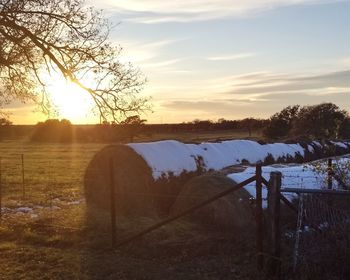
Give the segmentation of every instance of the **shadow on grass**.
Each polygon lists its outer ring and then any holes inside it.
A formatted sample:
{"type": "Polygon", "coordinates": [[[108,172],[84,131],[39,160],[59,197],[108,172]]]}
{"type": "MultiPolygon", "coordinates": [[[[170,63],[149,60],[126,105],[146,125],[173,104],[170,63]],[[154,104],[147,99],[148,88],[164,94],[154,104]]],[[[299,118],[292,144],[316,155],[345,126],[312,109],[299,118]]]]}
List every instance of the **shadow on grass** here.
{"type": "MultiPolygon", "coordinates": [[[[257,279],[255,269],[254,238],[252,232],[238,232],[216,229],[203,228],[182,220],[174,222],[146,235],[142,238],[134,242],[114,250],[111,247],[110,220],[108,213],[89,209],[87,214],[89,231],[84,248],[81,252],[81,267],[87,279],[257,279]]],[[[119,217],[117,221],[117,243],[130,235],[154,224],[160,220],[146,217],[131,218],[119,217]]]]}

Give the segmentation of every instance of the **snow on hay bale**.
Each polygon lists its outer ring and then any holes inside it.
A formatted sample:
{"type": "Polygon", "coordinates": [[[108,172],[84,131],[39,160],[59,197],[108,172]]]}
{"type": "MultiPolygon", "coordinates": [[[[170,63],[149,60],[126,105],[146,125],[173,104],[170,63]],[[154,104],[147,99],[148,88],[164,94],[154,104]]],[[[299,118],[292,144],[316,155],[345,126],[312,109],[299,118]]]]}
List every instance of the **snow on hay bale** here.
{"type": "MultiPolygon", "coordinates": [[[[249,203],[250,196],[248,192],[242,188],[227,195],[205,206],[186,216],[191,221],[212,228],[220,229],[231,228],[245,228],[252,224],[252,209],[249,203]]],[[[236,185],[234,181],[223,175],[219,174],[206,174],[194,178],[187,182],[179,194],[171,210],[171,214],[178,214],[194,205],[198,204],[236,185]]]]}
{"type": "Polygon", "coordinates": [[[113,157],[115,165],[114,175],[118,188],[116,197],[120,198],[116,204],[121,213],[147,213],[146,209],[152,209],[167,214],[183,185],[190,179],[200,174],[210,171],[217,171],[227,167],[239,164],[252,164],[261,163],[270,164],[278,162],[301,162],[313,158],[317,151],[317,157],[323,156],[322,149],[329,151],[337,147],[337,153],[350,153],[350,142],[331,142],[324,144],[317,142],[284,144],[286,143],[263,144],[248,140],[233,140],[216,143],[186,144],[172,140],[147,143],[136,143],[125,145],[117,145],[106,147],[95,155],[87,168],[85,176],[85,190],[88,203],[94,203],[100,206],[109,206],[109,159],[113,157]]]}
{"type": "Polygon", "coordinates": [[[259,144],[258,142],[247,140],[233,140],[214,143],[188,144],[184,144],[180,142],[172,140],[164,141],[146,143],[137,143],[128,145],[137,153],[142,156],[151,168],[153,176],[156,180],[163,177],[178,176],[185,172],[220,170],[229,166],[245,163],[255,164],[259,162],[263,163],[266,159],[271,158],[272,161],[282,160],[284,158],[294,158],[303,157],[305,153],[302,146],[298,144],[286,144],[282,143],[266,144],[259,144]]]}

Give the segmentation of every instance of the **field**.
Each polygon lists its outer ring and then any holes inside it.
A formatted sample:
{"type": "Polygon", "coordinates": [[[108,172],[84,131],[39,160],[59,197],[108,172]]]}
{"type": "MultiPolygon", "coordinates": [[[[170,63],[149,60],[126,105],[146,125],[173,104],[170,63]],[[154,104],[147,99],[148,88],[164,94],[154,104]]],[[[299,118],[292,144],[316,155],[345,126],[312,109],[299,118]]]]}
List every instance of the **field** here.
{"type": "MultiPolygon", "coordinates": [[[[24,176],[26,197],[27,202],[35,203],[37,202],[44,203],[48,196],[50,196],[68,201],[81,198],[83,196],[82,187],[85,169],[95,153],[108,144],[104,143],[74,143],[70,144],[54,143],[33,143],[23,139],[16,141],[6,141],[0,142],[0,156],[2,159],[2,181],[5,182],[3,189],[3,199],[8,200],[18,200],[18,198],[23,198],[22,169],[22,162],[21,155],[23,155],[24,163],[24,176]]],[[[142,142],[157,141],[171,139],[187,143],[199,143],[205,141],[214,141],[232,139],[261,139],[261,131],[253,131],[251,137],[248,137],[247,131],[241,130],[230,131],[224,130],[222,131],[204,131],[173,133],[158,133],[151,136],[141,135],[134,139],[135,142],[142,142]]]]}
{"type": "MultiPolygon", "coordinates": [[[[199,228],[184,221],[179,221],[155,231],[136,243],[111,251],[111,246],[108,214],[87,208],[83,197],[83,176],[85,168],[95,153],[106,144],[35,144],[27,142],[0,142],[2,187],[2,223],[0,227],[0,279],[176,279],[222,279],[234,277],[238,279],[250,279],[255,278],[254,238],[252,232],[237,235],[230,232],[199,228]],[[22,153],[24,157],[24,185],[22,179],[22,153]]],[[[117,240],[121,240],[125,237],[156,222],[157,218],[141,218],[117,220],[117,240]]],[[[193,141],[206,138],[213,139],[214,135],[202,134],[193,139],[192,135],[181,136],[182,140],[193,141]]]]}
{"type": "Polygon", "coordinates": [[[236,129],[234,130],[227,130],[205,131],[207,130],[200,131],[173,133],[157,133],[150,136],[145,135],[141,135],[135,138],[136,142],[148,141],[152,141],[165,140],[169,139],[176,140],[186,143],[192,142],[194,143],[198,143],[206,141],[218,141],[234,139],[251,139],[255,140],[262,139],[262,134],[261,130],[252,130],[250,136],[247,130],[241,129],[236,129]]]}
{"type": "Polygon", "coordinates": [[[22,197],[22,166],[21,155],[23,154],[24,163],[25,199],[32,203],[43,202],[48,194],[58,198],[64,197],[68,201],[82,196],[82,191],[83,175],[87,165],[95,153],[102,148],[105,144],[38,144],[26,142],[0,142],[0,150],[2,161],[2,179],[4,183],[3,190],[4,199],[16,200],[22,197]]]}
{"type": "MultiPolygon", "coordinates": [[[[108,213],[88,208],[85,202],[83,188],[83,180],[85,169],[96,152],[106,145],[98,143],[48,144],[38,144],[22,141],[5,141],[0,143],[2,195],[2,216],[0,228],[0,279],[152,279],[263,279],[263,275],[258,273],[256,267],[255,228],[251,227],[238,231],[234,231],[216,227],[203,227],[184,220],[179,220],[163,227],[126,246],[113,250],[111,244],[110,217],[108,213]]],[[[158,217],[142,217],[124,218],[118,217],[117,222],[117,242],[160,221],[158,217]]],[[[182,135],[161,135],[153,136],[152,140],[157,140],[171,138],[189,142],[229,138],[230,134],[219,134],[205,132],[182,135]]],[[[296,219],[294,212],[288,226],[295,230],[296,219]]],[[[241,133],[231,134],[231,138],[239,138],[241,133]]],[[[287,245],[291,248],[290,240],[287,245]]],[[[253,222],[253,212],[251,216],[253,222]]]]}

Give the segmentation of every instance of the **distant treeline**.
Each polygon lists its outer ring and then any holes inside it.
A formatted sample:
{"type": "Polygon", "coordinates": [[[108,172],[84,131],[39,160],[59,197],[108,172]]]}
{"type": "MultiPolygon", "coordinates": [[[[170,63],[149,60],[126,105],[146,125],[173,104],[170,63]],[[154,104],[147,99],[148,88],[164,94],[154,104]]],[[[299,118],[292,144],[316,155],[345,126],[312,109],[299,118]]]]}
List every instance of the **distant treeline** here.
{"type": "Polygon", "coordinates": [[[195,120],[191,122],[187,122],[175,124],[148,124],[137,116],[132,116],[120,124],[112,123],[105,123],[93,125],[72,125],[69,120],[64,120],[50,119],[44,122],[40,122],[34,126],[27,126],[5,125],[0,126],[0,137],[3,139],[11,139],[26,138],[31,141],[36,142],[132,142],[136,136],[141,135],[151,137],[155,134],[166,133],[170,134],[175,133],[203,131],[242,130],[246,132],[247,137],[251,135],[253,131],[263,129],[267,124],[267,120],[260,119],[248,118],[241,120],[231,120],[219,119],[218,121],[204,120],[195,120]]]}
{"type": "Polygon", "coordinates": [[[251,135],[252,130],[264,128],[267,124],[269,120],[252,118],[247,118],[240,120],[227,120],[222,118],[217,121],[205,120],[201,120],[197,119],[193,121],[189,122],[185,122],[176,124],[150,124],[145,126],[145,130],[155,133],[169,132],[171,133],[175,132],[198,131],[228,130],[239,129],[246,130],[251,135]]]}
{"type": "Polygon", "coordinates": [[[253,131],[260,131],[266,140],[311,139],[350,139],[350,117],[348,112],[339,108],[338,106],[332,103],[323,103],[318,105],[308,106],[289,106],[267,119],[248,118],[240,120],[227,120],[222,118],[216,121],[195,119],[194,121],[175,124],[146,124],[146,120],[141,119],[139,116],[133,116],[126,118],[122,123],[105,123],[93,125],[73,125],[67,120],[50,119],[44,122],[41,122],[34,126],[20,126],[12,125],[7,119],[0,119],[0,139],[13,139],[26,138],[34,142],[122,142],[133,142],[136,136],[145,136],[151,139],[154,134],[168,133],[171,134],[191,132],[210,131],[223,131],[236,130],[245,131],[247,137],[251,136],[253,131]]]}

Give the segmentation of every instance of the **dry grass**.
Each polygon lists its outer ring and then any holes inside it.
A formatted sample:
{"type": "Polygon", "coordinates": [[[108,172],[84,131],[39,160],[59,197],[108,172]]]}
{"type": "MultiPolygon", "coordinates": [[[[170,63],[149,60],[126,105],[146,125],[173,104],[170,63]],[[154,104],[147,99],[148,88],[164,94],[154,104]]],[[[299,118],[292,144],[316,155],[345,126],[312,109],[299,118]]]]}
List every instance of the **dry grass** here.
{"type": "MultiPolygon", "coordinates": [[[[252,246],[253,237],[249,232],[242,234],[225,231],[208,231],[183,221],[179,221],[168,225],[144,237],[136,242],[116,250],[111,250],[109,226],[109,217],[106,213],[86,210],[84,205],[75,205],[53,211],[48,210],[35,220],[21,216],[20,221],[15,217],[6,219],[0,229],[0,279],[166,279],[255,279],[255,258],[252,246]]],[[[159,220],[148,218],[140,218],[131,220],[126,218],[117,220],[117,238],[119,242],[129,235],[153,224],[159,220]]]]}
{"type": "MultiPolygon", "coordinates": [[[[8,208],[4,214],[0,228],[0,279],[26,280],[61,279],[199,279],[261,279],[256,270],[256,258],[254,244],[254,229],[248,228],[243,232],[221,229],[202,228],[186,221],[178,221],[161,228],[136,242],[116,250],[111,249],[109,214],[86,208],[83,198],[83,175],[86,167],[94,154],[102,148],[105,144],[35,144],[24,142],[1,142],[0,153],[2,158],[3,206],[8,208]],[[22,197],[21,159],[20,154],[24,154],[26,196],[22,197]],[[16,210],[23,205],[34,210],[25,213],[16,210]]],[[[132,219],[117,218],[117,237],[118,241],[159,221],[154,218],[137,218],[132,219]]],[[[176,139],[188,142],[211,140],[227,137],[236,138],[229,135],[205,132],[185,135],[164,135],[164,139],[176,139]]],[[[159,140],[163,138],[159,135],[152,140],[159,140]]],[[[294,213],[292,219],[294,229],[295,218],[294,213]]]]}
{"type": "Polygon", "coordinates": [[[8,200],[22,200],[22,175],[21,154],[24,154],[25,186],[25,197],[26,203],[42,203],[48,199],[48,195],[54,198],[61,198],[67,200],[72,200],[82,196],[83,175],[86,167],[94,154],[104,146],[103,144],[36,144],[25,142],[2,142],[0,145],[0,152],[2,160],[2,175],[3,199],[8,200]]]}
{"type": "MultiPolygon", "coordinates": [[[[2,159],[2,167],[3,195],[7,198],[16,200],[21,196],[22,190],[22,177],[21,154],[24,154],[25,182],[28,201],[34,200],[36,196],[41,196],[49,190],[53,191],[53,196],[61,196],[64,198],[71,196],[78,197],[82,195],[83,176],[85,169],[95,153],[103,148],[107,144],[99,143],[74,143],[70,144],[50,143],[32,143],[25,141],[4,141],[0,143],[0,156],[2,159]]],[[[245,130],[234,130],[230,131],[224,130],[222,131],[211,131],[172,133],[157,133],[150,136],[141,135],[135,138],[135,142],[150,141],[157,141],[171,139],[183,142],[195,142],[212,141],[232,139],[261,139],[261,131],[253,131],[251,138],[245,130]]]]}
{"type": "Polygon", "coordinates": [[[204,131],[199,131],[175,133],[154,133],[152,136],[142,135],[135,137],[135,142],[150,141],[154,141],[165,140],[169,139],[176,140],[187,143],[198,143],[206,141],[212,142],[219,141],[237,139],[244,139],[259,140],[263,138],[262,131],[260,130],[253,130],[251,135],[249,135],[248,131],[243,129],[236,129],[232,130],[224,130],[208,131],[202,130],[204,131]]]}
{"type": "MultiPolygon", "coordinates": [[[[0,279],[146,279],[232,279],[251,279],[255,272],[255,257],[252,248],[253,241],[244,234],[204,230],[184,221],[173,223],[150,234],[138,242],[115,251],[110,247],[109,215],[86,208],[83,198],[83,176],[85,169],[93,155],[102,148],[104,144],[36,144],[25,142],[1,142],[0,151],[2,159],[2,177],[3,205],[6,209],[3,214],[0,230],[0,279]],[[25,180],[25,199],[22,196],[21,154],[24,154],[25,180]],[[18,207],[29,207],[33,209],[27,213],[19,211],[18,207]],[[245,240],[239,237],[246,236],[245,240]]],[[[127,236],[158,221],[151,218],[136,218],[132,220],[124,218],[117,221],[117,237],[119,241],[127,236]]]]}

